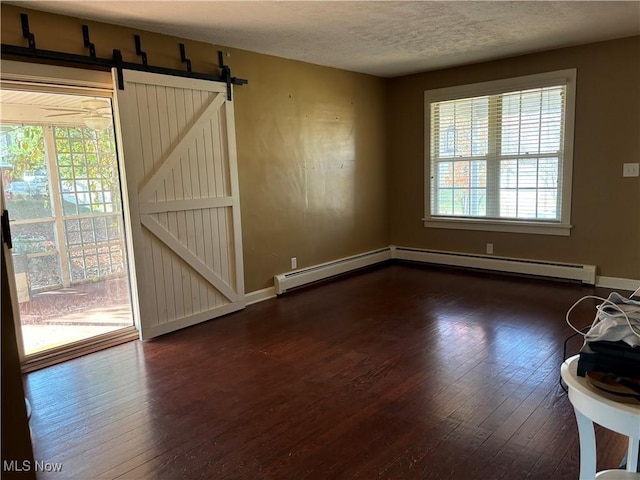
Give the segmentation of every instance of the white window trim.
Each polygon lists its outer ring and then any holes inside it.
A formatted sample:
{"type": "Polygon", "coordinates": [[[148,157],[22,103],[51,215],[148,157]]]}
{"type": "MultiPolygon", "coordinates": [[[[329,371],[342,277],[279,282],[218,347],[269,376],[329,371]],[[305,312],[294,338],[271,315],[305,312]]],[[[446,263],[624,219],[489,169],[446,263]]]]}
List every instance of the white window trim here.
{"type": "MultiPolygon", "coordinates": [[[[50,93],[52,88],[56,88],[58,93],[77,93],[82,94],[86,92],[90,95],[97,96],[113,96],[113,80],[109,71],[86,70],[78,68],[64,67],[16,61],[2,60],[2,69],[1,76],[2,82],[10,82],[9,86],[29,91],[35,91],[44,90],[50,93]]],[[[8,88],[3,83],[2,88],[8,88]]]]}
{"type": "Polygon", "coordinates": [[[430,90],[424,91],[424,193],[424,226],[430,228],[493,231],[533,234],[569,236],[572,227],[570,219],[571,215],[574,128],[575,114],[576,68],[465,85],[430,90]],[[562,193],[561,222],[529,221],[461,217],[431,216],[431,164],[430,151],[431,103],[462,98],[494,94],[512,91],[552,86],[566,84],[564,146],[563,170],[559,173],[562,177],[562,193]]]}

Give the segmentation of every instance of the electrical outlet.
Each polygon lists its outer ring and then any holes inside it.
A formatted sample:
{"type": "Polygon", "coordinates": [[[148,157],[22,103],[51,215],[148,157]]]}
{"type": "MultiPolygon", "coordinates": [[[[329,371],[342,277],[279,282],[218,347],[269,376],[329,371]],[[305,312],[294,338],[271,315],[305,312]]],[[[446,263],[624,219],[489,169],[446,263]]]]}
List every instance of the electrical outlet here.
{"type": "Polygon", "coordinates": [[[640,163],[624,163],[623,168],[623,177],[636,177],[640,176],[640,163]]]}
{"type": "Polygon", "coordinates": [[[292,257],[291,260],[291,269],[296,269],[297,267],[297,257],[292,257]]]}
{"type": "Polygon", "coordinates": [[[486,253],[489,254],[493,254],[494,250],[493,248],[493,244],[491,243],[487,243],[486,246],[486,253]]]}

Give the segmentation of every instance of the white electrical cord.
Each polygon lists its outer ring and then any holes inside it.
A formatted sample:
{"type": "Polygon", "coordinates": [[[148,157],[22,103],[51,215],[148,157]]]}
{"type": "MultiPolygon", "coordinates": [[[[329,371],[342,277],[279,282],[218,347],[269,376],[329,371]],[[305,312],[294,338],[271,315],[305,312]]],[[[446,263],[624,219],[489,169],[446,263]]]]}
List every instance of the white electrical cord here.
{"type": "MultiPolygon", "coordinates": [[[[594,320],[591,325],[592,328],[599,323],[605,304],[609,304],[611,305],[620,312],[620,314],[616,314],[604,312],[604,314],[614,318],[624,317],[632,333],[636,336],[640,338],[640,331],[637,331],[632,324],[626,312],[617,304],[608,299],[607,299],[598,296],[588,295],[581,298],[570,307],[566,314],[566,321],[570,328],[571,328],[577,333],[585,337],[589,334],[578,329],[572,325],[569,317],[574,308],[586,299],[594,299],[602,301],[604,303],[596,307],[596,314],[594,320]]],[[[640,305],[635,309],[630,310],[630,313],[640,313],[640,305]]],[[[640,292],[640,287],[631,294],[631,298],[635,296],[640,292]]]]}

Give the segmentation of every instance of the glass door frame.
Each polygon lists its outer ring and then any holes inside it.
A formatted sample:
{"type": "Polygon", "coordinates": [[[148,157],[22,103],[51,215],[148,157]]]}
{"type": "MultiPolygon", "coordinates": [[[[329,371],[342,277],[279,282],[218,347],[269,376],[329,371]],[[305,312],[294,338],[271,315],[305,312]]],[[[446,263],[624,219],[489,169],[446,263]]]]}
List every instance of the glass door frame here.
{"type": "MultiPolygon", "coordinates": [[[[29,355],[25,355],[24,345],[18,305],[18,297],[16,288],[13,262],[11,251],[7,249],[7,265],[18,347],[23,372],[27,372],[108,347],[139,338],[138,326],[139,322],[138,296],[130,234],[130,220],[123,159],[119,141],[119,129],[117,111],[112,108],[115,148],[119,178],[122,209],[121,214],[125,248],[128,261],[127,274],[129,285],[133,325],[82,340],[29,355]]],[[[0,81],[0,88],[7,90],[70,94],[109,98],[113,106],[114,86],[111,72],[96,71],[3,60],[0,81]]],[[[56,192],[60,195],[57,170],[52,176],[51,160],[47,158],[47,168],[50,185],[50,196],[55,198],[56,192]]],[[[53,126],[45,127],[45,151],[53,147],[54,152],[47,152],[47,157],[51,154],[55,155],[55,139],[53,139],[53,126]]],[[[66,243],[64,232],[56,228],[57,244],[66,243]]],[[[3,188],[0,185],[1,202],[2,210],[6,209],[3,188]]],[[[61,267],[65,262],[59,244],[57,248],[61,267]]],[[[55,219],[51,219],[56,223],[61,223],[55,219]]]]}
{"type": "MultiPolygon", "coordinates": [[[[2,244],[0,246],[3,250],[3,254],[5,258],[5,265],[8,281],[8,287],[10,295],[9,301],[11,302],[15,332],[20,363],[21,363],[25,360],[24,344],[20,322],[19,314],[16,313],[16,308],[18,308],[18,298],[15,280],[15,272],[13,264],[13,257],[11,251],[7,245],[7,239],[3,238],[2,244]]],[[[4,186],[2,181],[0,181],[0,213],[4,213],[6,209],[5,201],[4,186]]]]}

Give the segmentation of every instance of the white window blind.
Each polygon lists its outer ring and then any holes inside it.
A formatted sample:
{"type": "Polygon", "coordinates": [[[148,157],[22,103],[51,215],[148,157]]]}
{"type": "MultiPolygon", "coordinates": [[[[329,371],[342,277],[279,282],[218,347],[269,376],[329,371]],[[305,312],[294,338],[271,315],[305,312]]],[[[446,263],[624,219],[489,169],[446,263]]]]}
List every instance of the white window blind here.
{"type": "Polygon", "coordinates": [[[497,224],[501,222],[568,225],[568,192],[564,192],[564,186],[571,183],[565,181],[571,170],[571,148],[567,149],[567,91],[569,82],[558,77],[552,80],[544,78],[540,87],[513,88],[508,81],[489,82],[476,89],[482,92],[484,86],[490,94],[464,95],[464,88],[456,87],[425,93],[425,103],[429,144],[427,168],[429,172],[428,221],[451,220],[476,222],[483,220],[497,224]],[[462,92],[456,96],[456,88],[462,92]]]}

